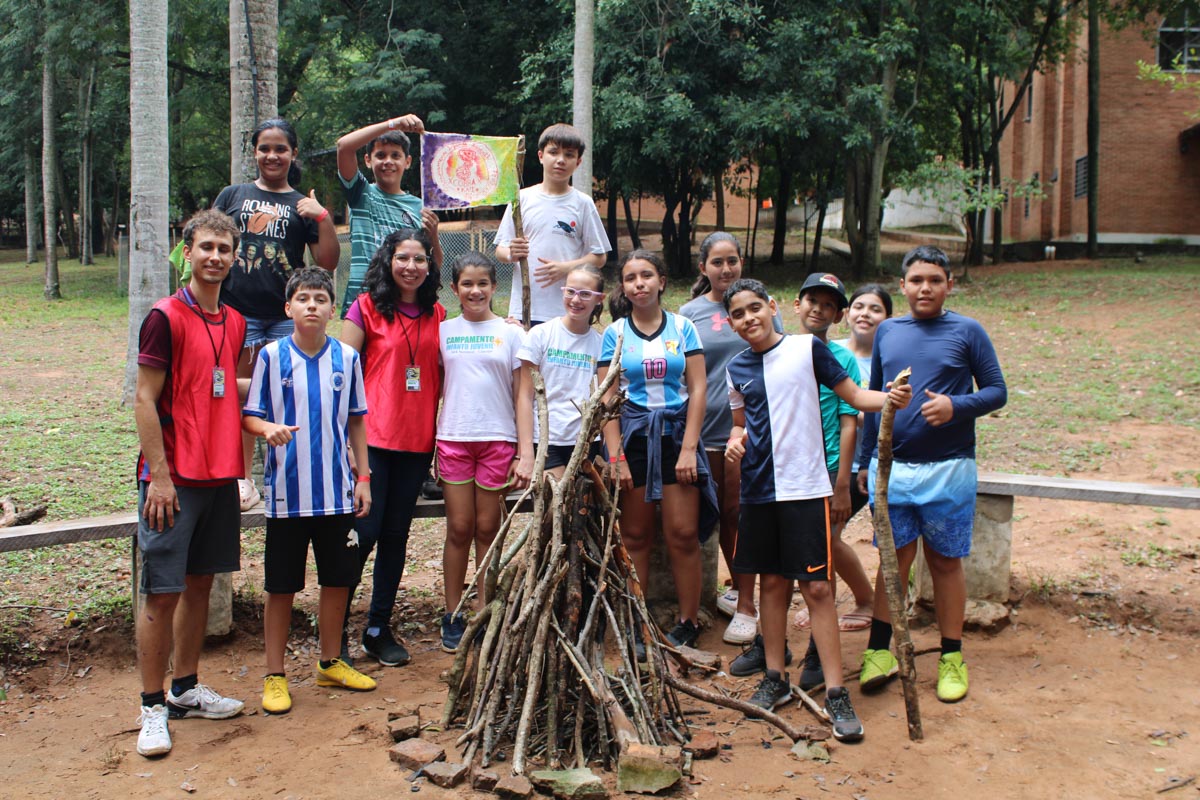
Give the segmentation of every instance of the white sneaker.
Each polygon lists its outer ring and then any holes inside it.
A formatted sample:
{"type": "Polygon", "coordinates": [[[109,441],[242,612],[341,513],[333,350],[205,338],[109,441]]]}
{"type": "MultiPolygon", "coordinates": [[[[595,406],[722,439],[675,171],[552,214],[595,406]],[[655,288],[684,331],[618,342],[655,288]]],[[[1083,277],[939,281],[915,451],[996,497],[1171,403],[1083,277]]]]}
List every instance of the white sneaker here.
{"type": "Polygon", "coordinates": [[[253,507],[261,502],[261,496],[255,484],[252,480],[244,479],[239,479],[238,483],[239,487],[240,510],[244,512],[249,510],[253,507]]]}
{"type": "Polygon", "coordinates": [[[722,594],[717,597],[716,604],[719,611],[728,616],[733,617],[737,611],[739,593],[737,589],[729,588],[722,594]]]}
{"type": "Polygon", "coordinates": [[[740,613],[735,613],[732,618],[723,635],[723,640],[730,644],[747,644],[753,641],[757,633],[757,621],[755,617],[740,613]]]}
{"type": "Polygon", "coordinates": [[[244,701],[223,697],[206,685],[198,684],[193,688],[177,696],[172,692],[167,693],[167,705],[171,719],[197,718],[212,719],[226,719],[240,714],[244,706],[244,701]]]}
{"type": "Polygon", "coordinates": [[[138,722],[141,727],[137,743],[137,752],[144,757],[152,757],[164,755],[170,752],[172,744],[168,728],[168,709],[162,705],[156,705],[151,707],[142,707],[138,722]]]}

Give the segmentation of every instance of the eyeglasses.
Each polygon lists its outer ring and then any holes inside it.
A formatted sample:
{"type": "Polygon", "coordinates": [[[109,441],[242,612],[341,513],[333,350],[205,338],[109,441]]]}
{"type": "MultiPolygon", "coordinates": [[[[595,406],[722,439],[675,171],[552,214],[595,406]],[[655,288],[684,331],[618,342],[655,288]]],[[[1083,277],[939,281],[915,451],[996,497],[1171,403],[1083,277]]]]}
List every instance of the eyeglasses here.
{"type": "Polygon", "coordinates": [[[419,255],[408,256],[400,254],[393,254],[392,261],[400,264],[411,263],[418,267],[427,267],[429,260],[427,256],[418,254],[419,255]]]}
{"type": "Polygon", "coordinates": [[[603,297],[603,293],[597,291],[576,289],[572,287],[563,286],[562,289],[564,296],[568,301],[577,297],[581,300],[585,302],[595,299],[599,299],[603,297]]]}

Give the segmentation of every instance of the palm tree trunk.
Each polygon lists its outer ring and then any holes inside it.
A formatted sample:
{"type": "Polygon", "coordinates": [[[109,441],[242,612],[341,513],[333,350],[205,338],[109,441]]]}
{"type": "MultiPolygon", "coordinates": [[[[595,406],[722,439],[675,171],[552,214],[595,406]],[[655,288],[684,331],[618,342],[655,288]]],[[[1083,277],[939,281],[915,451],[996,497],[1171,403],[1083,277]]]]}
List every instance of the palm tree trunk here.
{"type": "Polygon", "coordinates": [[[252,131],[261,122],[277,115],[278,10],[277,0],[230,0],[229,9],[230,25],[231,169],[230,182],[234,184],[253,180],[256,176],[256,169],[250,142],[252,131]]]}
{"type": "Polygon", "coordinates": [[[55,82],[52,53],[44,55],[42,97],[43,146],[42,159],[43,215],[45,250],[44,293],[45,300],[61,299],[57,253],[57,208],[56,185],[57,172],[55,82]]]}

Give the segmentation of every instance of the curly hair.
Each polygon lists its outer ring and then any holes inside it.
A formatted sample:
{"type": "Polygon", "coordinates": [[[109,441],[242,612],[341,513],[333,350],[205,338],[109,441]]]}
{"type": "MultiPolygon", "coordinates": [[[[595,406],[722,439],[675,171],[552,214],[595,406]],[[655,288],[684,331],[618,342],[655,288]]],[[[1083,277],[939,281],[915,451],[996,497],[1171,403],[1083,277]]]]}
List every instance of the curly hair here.
{"type": "Polygon", "coordinates": [[[392,322],[398,305],[401,301],[400,291],[393,278],[391,264],[396,247],[403,242],[412,240],[421,245],[428,258],[428,271],[425,281],[418,287],[416,301],[422,314],[431,315],[438,300],[438,293],[441,286],[440,269],[431,255],[432,243],[423,230],[406,228],[392,232],[386,237],[370,261],[362,286],[363,294],[369,295],[375,307],[388,322],[392,322]]]}

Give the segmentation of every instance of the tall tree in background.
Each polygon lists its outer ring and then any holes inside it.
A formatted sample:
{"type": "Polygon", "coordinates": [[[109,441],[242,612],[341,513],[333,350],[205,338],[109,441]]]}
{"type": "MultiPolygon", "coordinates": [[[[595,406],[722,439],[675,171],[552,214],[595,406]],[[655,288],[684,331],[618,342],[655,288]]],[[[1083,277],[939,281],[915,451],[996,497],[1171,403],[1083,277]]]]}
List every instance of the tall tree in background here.
{"type": "Polygon", "coordinates": [[[35,145],[31,142],[22,147],[25,178],[24,183],[24,204],[26,247],[26,264],[36,263],[39,238],[38,233],[40,225],[36,224],[37,216],[37,190],[38,184],[35,145]]]}
{"type": "Polygon", "coordinates": [[[250,139],[253,129],[261,122],[277,115],[278,93],[278,0],[229,0],[230,103],[230,184],[252,181],[257,175],[250,139]]]}
{"type": "Polygon", "coordinates": [[[47,34],[47,44],[43,52],[42,106],[42,180],[45,253],[44,268],[44,295],[47,300],[61,299],[60,291],[56,233],[58,224],[57,185],[58,159],[56,130],[57,122],[55,99],[55,72],[54,67],[55,55],[49,44],[49,34],[47,34]]]}
{"type": "Polygon", "coordinates": [[[593,194],[593,173],[592,169],[594,150],[593,121],[594,24],[595,0],[575,0],[575,17],[573,59],[573,124],[580,132],[587,147],[580,164],[574,175],[574,187],[589,196],[593,194]]]}
{"type": "Polygon", "coordinates": [[[129,305],[128,341],[123,403],[132,402],[136,385],[138,339],[142,321],[154,304],[169,292],[169,243],[168,188],[169,184],[167,78],[167,0],[130,0],[130,71],[131,165],[129,305]]]}

